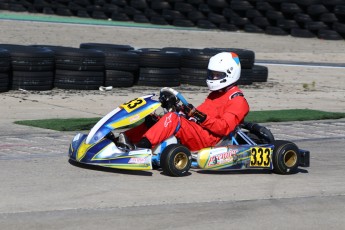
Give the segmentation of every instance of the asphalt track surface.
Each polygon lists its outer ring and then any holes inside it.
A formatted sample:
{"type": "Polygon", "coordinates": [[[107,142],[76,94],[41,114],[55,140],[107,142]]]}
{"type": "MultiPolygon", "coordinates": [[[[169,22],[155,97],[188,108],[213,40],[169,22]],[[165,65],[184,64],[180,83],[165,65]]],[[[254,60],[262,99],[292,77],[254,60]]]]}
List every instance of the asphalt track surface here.
{"type": "Polygon", "coordinates": [[[226,172],[210,172],[193,169],[188,177],[176,178],[166,176],[159,170],[139,172],[85,167],[69,163],[67,155],[68,146],[75,133],[53,131],[16,125],[9,123],[0,122],[0,195],[0,229],[84,229],[231,229],[343,229],[345,225],[345,176],[344,142],[345,138],[345,118],[340,120],[276,123],[265,124],[274,134],[276,138],[294,141],[300,148],[311,150],[311,168],[301,168],[297,174],[284,176],[261,170],[226,172]]]}
{"type": "Polygon", "coordinates": [[[311,150],[311,168],[301,168],[297,174],[284,176],[265,171],[258,170],[227,172],[211,172],[192,169],[189,176],[181,178],[168,177],[159,170],[147,171],[128,171],[85,167],[68,163],[67,148],[75,133],[50,131],[43,129],[12,125],[2,128],[0,151],[0,179],[1,183],[0,224],[1,229],[175,229],[341,229],[344,225],[344,193],[345,189],[344,168],[345,161],[343,155],[345,135],[345,119],[340,120],[300,122],[274,123],[266,124],[278,139],[293,140],[301,148],[311,150]]]}

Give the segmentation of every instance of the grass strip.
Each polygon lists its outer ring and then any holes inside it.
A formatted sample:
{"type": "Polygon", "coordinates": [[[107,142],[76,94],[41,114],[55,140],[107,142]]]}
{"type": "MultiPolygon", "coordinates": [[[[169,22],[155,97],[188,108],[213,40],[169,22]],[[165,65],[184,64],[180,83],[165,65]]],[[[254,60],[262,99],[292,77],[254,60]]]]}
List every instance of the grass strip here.
{"type": "Polygon", "coordinates": [[[333,119],[339,119],[345,117],[345,113],[329,112],[317,110],[301,109],[292,109],[290,110],[282,110],[260,111],[251,111],[247,116],[245,120],[251,122],[261,123],[272,122],[277,122],[298,121],[318,120],[333,119]]]}
{"type": "MultiPolygon", "coordinates": [[[[283,110],[261,111],[251,111],[248,115],[245,120],[248,122],[262,123],[271,122],[304,121],[311,120],[338,119],[345,118],[345,113],[338,113],[321,111],[317,110],[299,109],[294,109],[290,110],[283,110]]],[[[17,124],[36,127],[55,130],[60,131],[75,131],[90,130],[101,118],[73,118],[71,119],[55,119],[33,120],[28,120],[16,121],[13,123],[17,124]]]]}

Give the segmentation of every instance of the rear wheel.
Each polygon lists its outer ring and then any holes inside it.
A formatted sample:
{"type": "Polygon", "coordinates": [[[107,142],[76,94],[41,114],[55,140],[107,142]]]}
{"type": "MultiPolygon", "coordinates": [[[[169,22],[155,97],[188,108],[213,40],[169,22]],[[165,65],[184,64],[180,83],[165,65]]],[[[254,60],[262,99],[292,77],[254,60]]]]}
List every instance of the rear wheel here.
{"type": "Polygon", "coordinates": [[[293,143],[288,141],[280,140],[278,140],[274,142],[273,160],[273,166],[274,166],[273,170],[275,173],[282,174],[291,174],[296,173],[299,163],[299,150],[297,146],[293,143]]]}
{"type": "Polygon", "coordinates": [[[186,176],[191,166],[191,154],[189,150],[184,146],[179,144],[171,144],[164,149],[161,155],[161,158],[160,163],[163,171],[166,175],[178,177],[186,176]]]}

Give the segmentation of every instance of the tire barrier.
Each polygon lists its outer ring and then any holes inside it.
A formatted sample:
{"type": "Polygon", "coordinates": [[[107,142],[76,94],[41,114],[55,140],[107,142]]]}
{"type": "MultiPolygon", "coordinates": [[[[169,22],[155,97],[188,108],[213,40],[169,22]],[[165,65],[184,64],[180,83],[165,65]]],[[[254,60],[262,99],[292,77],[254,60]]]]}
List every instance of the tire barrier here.
{"type": "Polygon", "coordinates": [[[180,47],[148,48],[135,49],[131,46],[127,45],[106,44],[100,43],[82,43],[78,48],[48,45],[37,45],[29,46],[10,44],[0,44],[0,92],[19,89],[40,91],[54,88],[82,90],[97,90],[101,86],[124,87],[131,87],[135,85],[165,87],[175,87],[182,84],[206,87],[207,68],[210,57],[221,52],[236,52],[240,59],[242,70],[239,85],[249,85],[255,82],[266,82],[268,78],[268,69],[264,66],[255,65],[255,53],[250,50],[234,48],[216,48],[192,49],[180,47]]]}
{"type": "Polygon", "coordinates": [[[171,25],[181,27],[198,27],[204,29],[218,29],[228,31],[243,31],[251,33],[263,33],[280,36],[289,35],[296,37],[309,38],[318,37],[316,38],[331,40],[340,40],[345,38],[345,1],[341,0],[301,0],[297,1],[277,0],[262,0],[258,1],[246,0],[190,0],[186,1],[174,0],[165,1],[155,0],[127,0],[95,1],[83,0],[61,1],[40,0],[30,1],[3,1],[0,4],[0,10],[37,13],[52,14],[63,16],[72,16],[104,20],[123,21],[131,21],[139,23],[149,23],[159,25],[171,25]]]}
{"type": "Polygon", "coordinates": [[[5,92],[9,90],[10,77],[9,73],[10,69],[10,64],[11,60],[10,58],[10,54],[7,50],[3,49],[0,49],[0,92],[5,92]]]}
{"type": "Polygon", "coordinates": [[[10,56],[9,89],[17,90],[18,88],[29,90],[49,90],[53,88],[54,68],[54,52],[48,49],[37,47],[7,44],[2,44],[0,48],[8,50],[10,56]]]}

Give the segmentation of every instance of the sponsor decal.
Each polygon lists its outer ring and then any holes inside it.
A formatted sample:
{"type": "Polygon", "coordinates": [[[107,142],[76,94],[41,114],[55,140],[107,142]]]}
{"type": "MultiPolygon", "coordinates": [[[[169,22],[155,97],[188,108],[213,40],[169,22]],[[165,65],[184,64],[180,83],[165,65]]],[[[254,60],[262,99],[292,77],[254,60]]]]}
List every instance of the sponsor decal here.
{"type": "Polygon", "coordinates": [[[171,115],[173,114],[170,114],[170,115],[166,117],[166,119],[164,123],[164,127],[166,127],[172,122],[171,119],[171,115]]]}
{"type": "Polygon", "coordinates": [[[129,162],[127,163],[132,164],[142,164],[146,163],[146,157],[144,158],[130,158],[129,162]]]}
{"type": "Polygon", "coordinates": [[[130,123],[137,121],[140,119],[140,115],[138,114],[129,118],[130,123]]]}
{"type": "Polygon", "coordinates": [[[211,155],[207,165],[209,166],[222,165],[227,163],[232,162],[234,161],[234,157],[235,157],[238,151],[237,149],[230,149],[226,152],[220,153],[211,155]]]}

